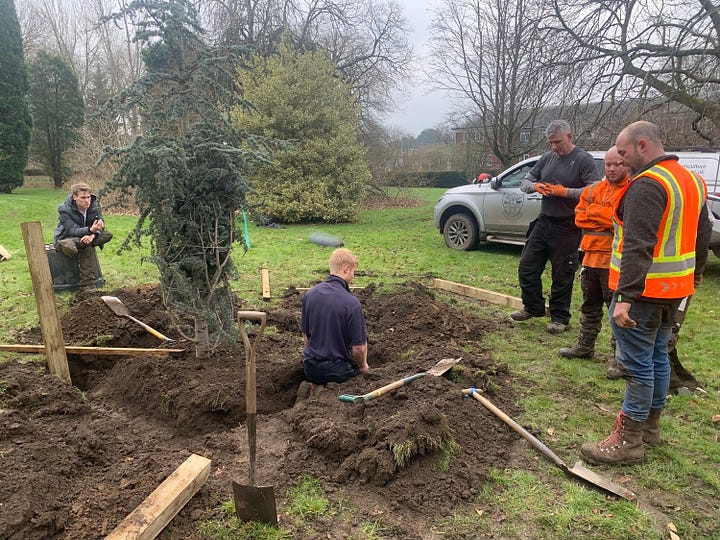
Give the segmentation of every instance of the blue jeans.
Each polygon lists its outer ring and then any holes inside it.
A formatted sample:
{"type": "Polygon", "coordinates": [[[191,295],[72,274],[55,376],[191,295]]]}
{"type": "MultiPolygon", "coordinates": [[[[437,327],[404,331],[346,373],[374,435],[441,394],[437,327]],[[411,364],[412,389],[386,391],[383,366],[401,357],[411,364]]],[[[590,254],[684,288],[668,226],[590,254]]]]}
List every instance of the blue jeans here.
{"type": "Polygon", "coordinates": [[[611,326],[617,342],[617,359],[631,374],[626,379],[626,388],[622,409],[624,413],[634,421],[643,422],[647,419],[650,409],[660,409],[664,407],[669,386],[670,370],[668,355],[668,343],[671,337],[675,311],[680,300],[663,303],[655,303],[637,300],[631,306],[629,315],[638,325],[634,328],[619,328],[612,318],[616,302],[614,298],[609,309],[611,326]]]}

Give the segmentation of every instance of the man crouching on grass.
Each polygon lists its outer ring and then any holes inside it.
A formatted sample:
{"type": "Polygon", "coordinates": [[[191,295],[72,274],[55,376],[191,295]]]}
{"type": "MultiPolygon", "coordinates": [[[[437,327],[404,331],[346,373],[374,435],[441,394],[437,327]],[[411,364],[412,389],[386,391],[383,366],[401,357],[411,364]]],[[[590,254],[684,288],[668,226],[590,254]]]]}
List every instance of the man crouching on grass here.
{"type": "Polygon", "coordinates": [[[58,224],[54,232],[54,243],[56,248],[69,257],[76,257],[78,263],[81,292],[95,291],[95,249],[96,245],[102,249],[103,245],[112,239],[112,234],[106,230],[100,203],[96,196],[92,193],[89,185],[81,182],[71,186],[71,191],[64,202],[58,206],[58,224]]]}
{"type": "Polygon", "coordinates": [[[330,382],[342,383],[358,375],[369,371],[367,359],[367,332],[361,305],[358,299],[350,292],[349,287],[359,263],[358,259],[349,249],[339,248],[332,253],[329,259],[330,275],[325,281],[316,285],[307,291],[302,299],[301,320],[301,329],[305,343],[304,354],[304,370],[306,378],[311,384],[324,385],[330,382]]]}

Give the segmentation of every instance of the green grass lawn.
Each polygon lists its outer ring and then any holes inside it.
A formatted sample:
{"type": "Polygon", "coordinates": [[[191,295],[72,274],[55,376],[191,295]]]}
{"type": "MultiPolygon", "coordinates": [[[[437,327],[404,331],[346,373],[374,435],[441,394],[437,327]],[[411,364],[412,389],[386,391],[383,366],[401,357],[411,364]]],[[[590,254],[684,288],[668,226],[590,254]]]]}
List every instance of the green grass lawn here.
{"type": "MultiPolygon", "coordinates": [[[[704,282],[693,300],[678,346],[681,362],[698,378],[705,391],[671,398],[661,422],[664,444],[649,451],[646,463],[621,469],[610,467],[599,471],[622,481],[621,471],[640,485],[640,503],[608,500],[599,491],[581,489],[575,481],[561,479],[553,488],[532,473],[520,470],[497,471],[495,477],[484,487],[477,503],[492,509],[491,514],[460,513],[437,523],[449,538],[477,538],[477,531],[492,529],[497,538],[565,538],[642,539],[667,537],[665,522],[674,522],[682,539],[720,539],[720,423],[712,417],[720,413],[720,370],[718,366],[720,259],[711,255],[704,282]]],[[[443,189],[416,189],[411,194],[425,202],[421,206],[361,211],[356,223],[339,225],[295,225],[280,229],[249,226],[251,249],[245,254],[238,244],[235,258],[239,273],[232,286],[248,309],[265,309],[269,304],[262,301],[260,268],[268,267],[272,297],[278,299],[287,286],[306,287],[326,278],[329,249],[309,242],[311,232],[320,231],[339,236],[361,259],[354,285],[381,284],[389,286],[411,280],[428,284],[436,277],[518,296],[517,269],[519,246],[483,245],[475,252],[459,252],[448,249],[432,223],[432,208],[443,189]]],[[[569,335],[547,335],[542,319],[514,325],[508,319],[511,308],[484,305],[437,292],[437,297],[485,317],[504,321],[507,325],[485,341],[496,361],[507,363],[514,373],[531,383],[515,388],[526,411],[516,420],[534,431],[567,462],[574,463],[580,443],[607,435],[622,400],[623,381],[606,381],[602,362],[563,360],[556,355],[557,348],[572,344],[577,327],[580,290],[575,287],[573,329],[569,335]]],[[[12,253],[12,259],[0,264],[3,317],[0,321],[0,340],[11,343],[17,332],[38,324],[20,227],[24,221],[41,221],[46,242],[50,242],[56,219],[56,209],[66,193],[42,187],[24,188],[0,196],[0,243],[12,253]]],[[[148,246],[117,255],[117,249],[136,221],[132,216],[107,216],[106,223],[116,237],[99,256],[107,290],[136,284],[157,283],[157,268],[143,261],[148,246]]],[[[610,354],[608,327],[604,328],[598,344],[602,355],[610,354]]],[[[554,466],[541,460],[544,474],[562,476],[554,466]]],[[[60,309],[65,309],[71,294],[57,294],[60,309]]]]}

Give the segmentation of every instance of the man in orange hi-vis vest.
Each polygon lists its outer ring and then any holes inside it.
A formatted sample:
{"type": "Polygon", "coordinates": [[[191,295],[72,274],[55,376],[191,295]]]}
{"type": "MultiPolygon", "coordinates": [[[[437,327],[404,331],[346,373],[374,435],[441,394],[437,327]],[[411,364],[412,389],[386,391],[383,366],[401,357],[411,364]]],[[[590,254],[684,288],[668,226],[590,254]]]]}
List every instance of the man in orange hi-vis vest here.
{"type": "Polygon", "coordinates": [[[559,349],[559,355],[566,358],[593,358],[595,351],[595,342],[601,329],[604,309],[610,304],[612,293],[608,285],[608,279],[613,237],[613,229],[612,214],[620,194],[630,179],[629,170],[624,164],[623,159],[614,146],[607,151],[604,161],[605,176],[603,180],[585,188],[575,209],[575,223],[583,234],[579,249],[583,252],[580,278],[583,301],[581,307],[580,330],[576,343],[572,346],[559,349]]]}
{"type": "Polygon", "coordinates": [[[644,460],[644,444],[655,445],[660,443],[659,418],[664,407],[669,384],[668,342],[671,336],[675,312],[682,299],[694,293],[707,259],[708,249],[699,233],[708,221],[707,188],[703,179],[680,165],[676,156],[665,154],[658,127],[650,122],[638,121],[625,128],[616,139],[616,149],[634,175],[620,197],[613,217],[615,229],[608,284],[615,291],[610,307],[611,325],[620,351],[619,360],[628,372],[623,403],[611,434],[602,441],[582,444],[581,451],[582,458],[591,463],[626,464],[638,463],[644,460]]]}

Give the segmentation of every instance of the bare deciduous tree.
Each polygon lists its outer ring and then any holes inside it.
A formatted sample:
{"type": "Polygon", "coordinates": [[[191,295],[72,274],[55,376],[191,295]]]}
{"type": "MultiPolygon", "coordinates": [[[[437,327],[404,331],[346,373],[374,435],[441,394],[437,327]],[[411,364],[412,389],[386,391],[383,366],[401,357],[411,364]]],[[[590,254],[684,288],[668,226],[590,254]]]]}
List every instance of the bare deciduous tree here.
{"type": "Polygon", "coordinates": [[[567,41],[575,43],[577,61],[599,63],[605,67],[596,74],[608,89],[630,88],[636,96],[653,99],[658,97],[680,104],[693,112],[692,127],[705,141],[716,145],[720,139],[720,105],[718,101],[720,86],[720,8],[716,0],[667,0],[657,3],[634,0],[553,0],[557,21],[567,41]]]}
{"type": "Polygon", "coordinates": [[[550,120],[547,116],[550,109],[556,108],[555,116],[568,116],[561,106],[575,104],[588,99],[590,94],[563,51],[557,46],[541,5],[533,0],[446,0],[435,10],[432,29],[432,58],[436,84],[461,98],[467,105],[463,109],[464,123],[479,133],[491,151],[503,165],[511,164],[524,154],[537,151],[538,142],[544,140],[536,134],[550,120]]]}
{"type": "Polygon", "coordinates": [[[407,40],[408,28],[400,6],[396,0],[370,0],[363,2],[352,0],[312,0],[305,2],[294,0],[213,0],[205,5],[204,15],[210,22],[211,34],[227,43],[250,45],[263,54],[273,53],[284,38],[300,50],[324,50],[336,65],[338,74],[349,83],[366,119],[383,112],[393,105],[391,98],[394,89],[401,86],[408,79],[412,50],[407,40]]]}

